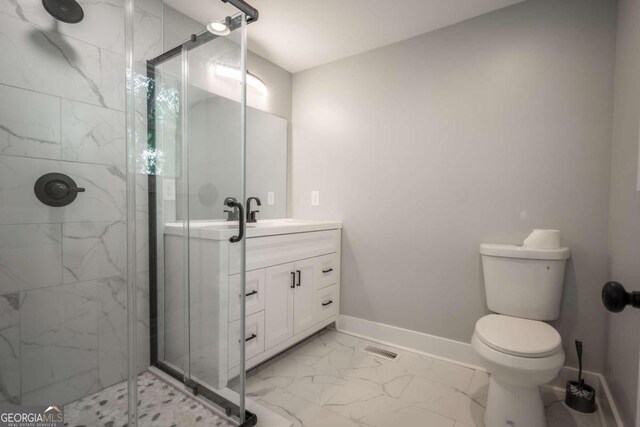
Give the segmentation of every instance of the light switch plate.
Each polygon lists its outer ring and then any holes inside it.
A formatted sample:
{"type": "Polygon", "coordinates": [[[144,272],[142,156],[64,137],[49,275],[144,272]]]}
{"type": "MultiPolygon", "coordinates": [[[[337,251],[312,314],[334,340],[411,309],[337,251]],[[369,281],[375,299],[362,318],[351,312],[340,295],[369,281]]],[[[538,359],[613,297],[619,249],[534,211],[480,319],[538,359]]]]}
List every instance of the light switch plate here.
{"type": "Polygon", "coordinates": [[[267,195],[267,204],[270,205],[274,205],[275,203],[275,196],[274,192],[268,192],[267,195]]]}
{"type": "Polygon", "coordinates": [[[320,202],[320,196],[319,191],[312,191],[311,194],[311,205],[314,206],[319,206],[320,202]]]}
{"type": "Polygon", "coordinates": [[[170,179],[164,179],[163,182],[163,197],[164,201],[175,201],[176,199],[176,192],[175,181],[170,179]]]}

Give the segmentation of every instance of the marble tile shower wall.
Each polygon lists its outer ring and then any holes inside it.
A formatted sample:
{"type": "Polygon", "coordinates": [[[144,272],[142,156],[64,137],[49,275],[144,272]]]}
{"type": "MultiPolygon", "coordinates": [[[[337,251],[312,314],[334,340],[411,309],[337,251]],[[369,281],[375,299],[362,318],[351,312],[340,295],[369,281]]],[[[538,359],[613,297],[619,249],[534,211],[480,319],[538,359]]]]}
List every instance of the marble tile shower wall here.
{"type": "MultiPolygon", "coordinates": [[[[68,402],[126,379],[126,229],[125,224],[126,190],[125,157],[124,0],[79,0],[85,11],[84,22],[73,25],[58,23],[45,12],[40,0],[1,0],[0,9],[0,401],[26,404],[68,402]],[[78,185],[87,189],[70,205],[60,208],[45,207],[32,193],[36,178],[47,172],[63,172],[74,178],[78,185]]],[[[148,359],[148,273],[145,192],[141,184],[138,211],[140,219],[138,241],[138,309],[139,369],[145,369],[148,359]]],[[[135,17],[136,33],[135,41],[136,57],[141,59],[156,56],[162,49],[161,22],[162,0],[137,0],[135,17]]]]}

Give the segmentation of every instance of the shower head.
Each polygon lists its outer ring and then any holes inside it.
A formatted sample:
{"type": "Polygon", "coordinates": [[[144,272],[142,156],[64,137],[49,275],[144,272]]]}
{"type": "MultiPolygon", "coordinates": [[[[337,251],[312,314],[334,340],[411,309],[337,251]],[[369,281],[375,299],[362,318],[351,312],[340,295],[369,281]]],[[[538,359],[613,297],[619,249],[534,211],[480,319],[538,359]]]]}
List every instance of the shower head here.
{"type": "Polygon", "coordinates": [[[42,0],[42,3],[46,11],[57,20],[67,23],[78,23],[82,21],[84,17],[84,13],[82,8],[76,0],[42,0]]]}

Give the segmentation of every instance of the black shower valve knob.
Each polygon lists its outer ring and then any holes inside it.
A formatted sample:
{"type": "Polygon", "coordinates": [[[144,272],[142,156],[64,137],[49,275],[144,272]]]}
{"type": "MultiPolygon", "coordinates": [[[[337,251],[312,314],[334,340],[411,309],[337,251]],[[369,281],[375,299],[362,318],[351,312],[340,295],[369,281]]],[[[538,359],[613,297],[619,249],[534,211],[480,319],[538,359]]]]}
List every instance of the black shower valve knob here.
{"type": "Polygon", "coordinates": [[[37,198],[43,203],[49,206],[56,207],[60,207],[65,206],[73,202],[76,198],[78,193],[86,191],[85,189],[77,186],[74,180],[67,175],[59,173],[47,173],[39,178],[34,185],[34,192],[37,198]]]}

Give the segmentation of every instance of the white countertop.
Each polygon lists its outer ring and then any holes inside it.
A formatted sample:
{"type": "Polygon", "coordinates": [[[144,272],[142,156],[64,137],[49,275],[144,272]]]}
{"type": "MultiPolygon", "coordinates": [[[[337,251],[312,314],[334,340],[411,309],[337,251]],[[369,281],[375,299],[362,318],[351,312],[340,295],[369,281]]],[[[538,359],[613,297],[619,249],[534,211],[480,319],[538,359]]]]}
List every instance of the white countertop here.
{"type": "MultiPolygon", "coordinates": [[[[286,219],[276,219],[274,220],[259,220],[255,223],[247,223],[246,233],[248,238],[252,238],[266,236],[336,229],[342,228],[342,223],[338,221],[324,221],[308,220],[286,219]]],[[[238,221],[191,221],[189,224],[189,236],[191,237],[215,240],[227,240],[238,233],[238,221]]],[[[165,234],[183,236],[184,223],[166,223],[164,229],[165,234]]]]}

